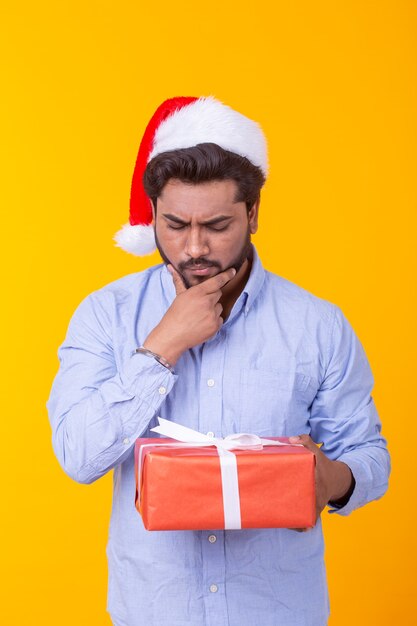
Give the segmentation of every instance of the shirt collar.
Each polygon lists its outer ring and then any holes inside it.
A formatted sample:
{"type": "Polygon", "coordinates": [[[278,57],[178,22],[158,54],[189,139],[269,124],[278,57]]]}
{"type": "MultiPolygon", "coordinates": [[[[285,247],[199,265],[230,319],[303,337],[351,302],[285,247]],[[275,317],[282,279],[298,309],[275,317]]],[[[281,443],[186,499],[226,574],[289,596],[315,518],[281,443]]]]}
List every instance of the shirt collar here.
{"type": "MultiPolygon", "coordinates": [[[[256,299],[263,285],[265,278],[265,271],[256,249],[253,243],[251,243],[253,256],[252,257],[252,265],[250,274],[242,293],[246,295],[246,300],[244,312],[246,316],[250,308],[256,299]]],[[[175,289],[171,275],[168,271],[166,265],[162,263],[161,268],[161,280],[163,291],[168,303],[168,306],[170,306],[176,295],[175,289]]]]}
{"type": "Polygon", "coordinates": [[[244,310],[246,316],[249,310],[256,299],[263,285],[265,278],[265,271],[262,265],[262,263],[255,247],[252,242],[252,265],[250,274],[247,282],[243,290],[246,295],[245,312],[244,310]]]}

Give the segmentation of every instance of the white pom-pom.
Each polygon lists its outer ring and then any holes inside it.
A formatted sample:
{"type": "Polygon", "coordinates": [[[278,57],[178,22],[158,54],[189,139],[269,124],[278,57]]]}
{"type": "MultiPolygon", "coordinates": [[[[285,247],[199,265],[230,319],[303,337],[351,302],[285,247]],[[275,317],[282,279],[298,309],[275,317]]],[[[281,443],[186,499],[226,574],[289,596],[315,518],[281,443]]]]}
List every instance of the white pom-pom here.
{"type": "Polygon", "coordinates": [[[130,225],[129,223],[124,225],[115,235],[114,238],[117,246],[130,253],[137,256],[142,256],[151,254],[156,250],[156,246],[154,234],[154,229],[152,225],[130,225]]]}

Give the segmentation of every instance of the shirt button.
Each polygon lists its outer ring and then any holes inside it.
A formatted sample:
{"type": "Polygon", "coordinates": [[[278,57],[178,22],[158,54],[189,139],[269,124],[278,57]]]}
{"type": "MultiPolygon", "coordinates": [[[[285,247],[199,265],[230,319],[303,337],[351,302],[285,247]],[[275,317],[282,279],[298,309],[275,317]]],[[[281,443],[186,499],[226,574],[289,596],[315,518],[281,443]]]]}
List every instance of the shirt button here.
{"type": "Polygon", "coordinates": [[[207,384],[209,387],[213,387],[215,383],[214,379],[209,379],[207,380],[207,384]]]}
{"type": "Polygon", "coordinates": [[[215,543],[217,539],[217,538],[214,534],[208,536],[208,541],[211,543],[215,543]]]}
{"type": "Polygon", "coordinates": [[[207,431],[207,436],[211,438],[214,438],[215,436],[214,432],[210,431],[208,433],[207,431]]]}
{"type": "Polygon", "coordinates": [[[211,593],[216,593],[218,590],[218,586],[215,584],[210,585],[210,589],[209,587],[211,593]]]}
{"type": "Polygon", "coordinates": [[[124,445],[128,445],[130,443],[130,439],[129,438],[125,438],[124,440],[123,438],[123,443],[124,445]]]}
{"type": "Polygon", "coordinates": [[[160,389],[158,390],[161,395],[164,395],[166,392],[166,388],[162,386],[158,388],[160,389]]]}

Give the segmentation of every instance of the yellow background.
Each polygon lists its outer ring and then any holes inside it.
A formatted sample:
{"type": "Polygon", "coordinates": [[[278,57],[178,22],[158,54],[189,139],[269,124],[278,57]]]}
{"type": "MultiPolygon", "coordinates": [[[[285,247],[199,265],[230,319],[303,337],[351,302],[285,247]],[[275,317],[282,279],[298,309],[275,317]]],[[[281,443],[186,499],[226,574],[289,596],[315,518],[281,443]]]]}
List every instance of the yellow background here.
{"type": "Polygon", "coordinates": [[[111,280],[159,262],[158,255],[138,259],[113,246],[112,236],[127,219],[130,182],[139,143],[147,121],[161,101],[174,95],[213,95],[262,124],[269,141],[271,174],[261,200],[260,229],[254,239],[265,267],[340,305],[366,349],[375,377],[375,398],[392,455],[393,468],[388,495],[345,518],[325,513],[326,557],[331,604],[331,626],[414,624],[416,533],[415,465],[416,219],[417,8],[414,0],[325,2],[190,2],[137,2],[25,0],[2,7],[2,112],[2,284],[2,414],[2,588],[1,622],[8,625],[110,625],[105,609],[107,581],[105,550],[111,502],[111,475],[91,485],[79,485],[64,474],[54,456],[45,404],[58,363],[56,354],[73,311],[83,297],[111,280]]]}

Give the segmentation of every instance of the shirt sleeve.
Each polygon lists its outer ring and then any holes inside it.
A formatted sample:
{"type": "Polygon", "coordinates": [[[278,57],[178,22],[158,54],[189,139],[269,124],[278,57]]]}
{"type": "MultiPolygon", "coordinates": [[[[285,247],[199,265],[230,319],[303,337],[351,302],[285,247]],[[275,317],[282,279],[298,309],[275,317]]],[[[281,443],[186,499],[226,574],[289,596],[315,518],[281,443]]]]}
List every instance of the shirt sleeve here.
{"type": "Polygon", "coordinates": [[[311,436],[315,442],[323,442],[322,450],[330,459],[345,462],[352,471],[355,483],[353,491],[347,503],[340,507],[334,506],[329,502],[329,513],[337,513],[345,515],[373,500],[379,499],[386,492],[390,470],[390,458],[386,440],[381,434],[381,423],[371,394],[374,382],[372,373],[363,348],[348,321],[339,308],[335,306],[327,359],[327,366],[324,378],[311,407],[311,436]]]}
{"type": "Polygon", "coordinates": [[[136,438],[142,435],[177,380],[178,376],[149,356],[138,353],[131,356],[120,366],[116,365],[113,348],[111,325],[108,312],[95,295],[91,294],[79,306],[71,319],[65,339],[58,351],[60,366],[53,383],[49,398],[46,404],[52,429],[52,445],[59,462],[66,473],[79,483],[91,483],[120,463],[130,454],[136,438]]]}

